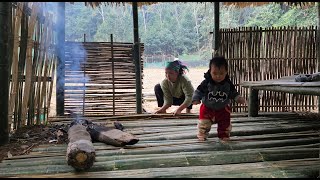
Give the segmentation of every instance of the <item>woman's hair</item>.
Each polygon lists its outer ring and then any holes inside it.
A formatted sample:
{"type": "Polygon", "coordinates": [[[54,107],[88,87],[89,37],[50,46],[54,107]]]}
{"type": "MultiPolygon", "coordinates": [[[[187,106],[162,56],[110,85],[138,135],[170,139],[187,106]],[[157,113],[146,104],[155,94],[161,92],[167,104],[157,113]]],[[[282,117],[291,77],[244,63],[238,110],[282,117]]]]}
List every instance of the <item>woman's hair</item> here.
{"type": "Polygon", "coordinates": [[[214,65],[219,68],[221,68],[223,65],[227,71],[228,69],[228,63],[226,59],[224,58],[226,57],[220,56],[216,56],[218,57],[213,57],[210,61],[209,66],[209,70],[210,70],[212,65],[214,65]]]}
{"type": "Polygon", "coordinates": [[[185,72],[185,70],[188,70],[189,71],[188,67],[186,65],[182,64],[182,62],[178,60],[177,60],[170,62],[166,62],[165,68],[168,69],[174,70],[175,71],[179,73],[180,74],[186,73],[185,72]]]}

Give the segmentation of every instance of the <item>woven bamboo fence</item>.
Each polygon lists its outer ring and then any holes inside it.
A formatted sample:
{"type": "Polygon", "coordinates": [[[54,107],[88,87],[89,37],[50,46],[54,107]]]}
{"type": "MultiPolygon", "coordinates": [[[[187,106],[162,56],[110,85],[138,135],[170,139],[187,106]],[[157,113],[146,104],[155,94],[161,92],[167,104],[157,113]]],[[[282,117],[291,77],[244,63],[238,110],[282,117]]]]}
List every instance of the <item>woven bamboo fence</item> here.
{"type": "Polygon", "coordinates": [[[42,10],[44,3],[30,2],[19,2],[13,4],[12,8],[13,12],[13,26],[13,39],[11,73],[9,100],[8,109],[9,107],[9,128],[16,129],[25,125],[44,123],[46,120],[52,92],[56,58],[54,50],[55,38],[53,24],[53,15],[48,13],[45,14],[42,10]]]}
{"type": "MultiPolygon", "coordinates": [[[[221,29],[221,42],[220,54],[226,57],[229,61],[229,72],[239,92],[246,97],[248,97],[248,89],[238,86],[242,81],[253,81],[266,80],[278,78],[285,76],[290,76],[296,73],[309,74],[317,72],[316,41],[316,37],[317,27],[283,27],[277,28],[273,27],[269,28],[245,27],[230,29],[221,29]]],[[[317,108],[317,96],[303,95],[297,95],[279,92],[266,91],[259,95],[260,101],[260,111],[268,112],[300,111],[309,111],[317,108]]],[[[242,106],[238,104],[233,104],[233,112],[242,112],[247,111],[247,106],[242,106]]]]}
{"type": "MultiPolygon", "coordinates": [[[[67,115],[69,111],[87,116],[100,115],[113,115],[136,114],[136,83],[135,64],[133,58],[133,43],[123,43],[110,41],[112,42],[66,42],[65,47],[66,58],[65,65],[66,69],[65,76],[65,110],[67,115]]],[[[141,75],[143,71],[143,58],[141,58],[141,75]]],[[[141,44],[140,54],[142,54],[144,49],[143,44],[141,44]]]]}

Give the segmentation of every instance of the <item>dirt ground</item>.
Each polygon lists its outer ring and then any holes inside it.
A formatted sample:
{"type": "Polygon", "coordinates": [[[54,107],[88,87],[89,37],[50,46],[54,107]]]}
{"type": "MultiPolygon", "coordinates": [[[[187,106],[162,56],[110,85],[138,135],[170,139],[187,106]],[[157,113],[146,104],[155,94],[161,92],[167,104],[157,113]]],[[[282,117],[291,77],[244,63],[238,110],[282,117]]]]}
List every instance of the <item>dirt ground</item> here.
{"type": "Polygon", "coordinates": [[[14,132],[10,133],[9,138],[10,136],[10,141],[7,145],[0,146],[0,163],[4,158],[27,154],[34,148],[41,144],[66,144],[68,140],[67,133],[68,125],[50,125],[50,124],[46,126],[42,125],[37,125],[26,127],[21,128],[14,132]]]}
{"type": "MultiPolygon", "coordinates": [[[[143,88],[142,92],[147,95],[147,100],[143,103],[143,107],[146,111],[151,113],[156,111],[158,109],[155,95],[154,94],[154,86],[158,83],[159,83],[165,78],[165,74],[163,69],[149,68],[144,69],[144,71],[145,75],[143,79],[143,84],[144,90],[143,88]]],[[[187,72],[186,76],[190,79],[192,83],[194,88],[196,89],[197,87],[201,82],[204,78],[203,76],[204,74],[207,70],[207,68],[190,68],[189,72],[187,72]]],[[[197,106],[193,106],[193,108],[190,113],[198,113],[200,105],[195,105],[197,106]]],[[[173,111],[178,107],[176,106],[171,106],[167,111],[168,113],[173,111]]]]}
{"type": "MultiPolygon", "coordinates": [[[[46,126],[42,125],[38,125],[29,127],[25,127],[18,130],[10,133],[10,141],[7,145],[0,146],[0,162],[5,158],[15,156],[27,154],[34,148],[42,144],[56,144],[67,143],[67,133],[68,125],[52,125],[50,124],[46,126]]],[[[143,88],[142,93],[147,94],[149,99],[143,103],[143,107],[147,112],[151,113],[157,110],[157,103],[154,94],[154,85],[158,83],[165,78],[164,71],[165,70],[158,68],[159,69],[151,68],[144,69],[143,88]]],[[[190,68],[190,72],[187,72],[187,75],[191,80],[195,89],[203,79],[203,74],[208,69],[202,68],[190,68]]],[[[55,87],[53,87],[53,92],[51,100],[51,105],[49,115],[51,117],[55,116],[55,87]]],[[[193,107],[192,113],[198,113],[199,109],[199,105],[193,107]]],[[[168,113],[174,111],[177,106],[169,107],[168,113]]]]}

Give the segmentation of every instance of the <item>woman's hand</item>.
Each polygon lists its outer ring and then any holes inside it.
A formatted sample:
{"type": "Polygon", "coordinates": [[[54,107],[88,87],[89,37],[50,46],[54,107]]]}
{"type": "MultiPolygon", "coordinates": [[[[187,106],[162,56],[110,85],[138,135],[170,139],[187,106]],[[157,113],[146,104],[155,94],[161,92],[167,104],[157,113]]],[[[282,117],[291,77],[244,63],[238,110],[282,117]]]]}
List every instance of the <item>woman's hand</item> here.
{"type": "Polygon", "coordinates": [[[180,108],[176,109],[173,113],[173,116],[180,115],[181,115],[181,110],[178,109],[180,108]]]}
{"type": "Polygon", "coordinates": [[[153,113],[156,114],[166,113],[166,110],[162,110],[160,109],[156,111],[153,113]]]}
{"type": "Polygon", "coordinates": [[[199,101],[192,101],[192,104],[195,105],[202,103],[199,101]]]}

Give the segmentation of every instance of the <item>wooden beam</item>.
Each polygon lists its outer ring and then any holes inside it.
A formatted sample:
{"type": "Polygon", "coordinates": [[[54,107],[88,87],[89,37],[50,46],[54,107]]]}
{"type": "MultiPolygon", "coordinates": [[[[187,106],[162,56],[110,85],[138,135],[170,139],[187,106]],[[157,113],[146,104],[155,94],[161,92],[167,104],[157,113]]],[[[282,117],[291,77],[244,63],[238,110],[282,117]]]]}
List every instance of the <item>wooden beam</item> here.
{"type": "Polygon", "coordinates": [[[219,31],[220,15],[219,6],[219,2],[214,2],[214,34],[213,51],[213,57],[216,56],[218,56],[218,51],[220,44],[220,36],[219,31]]]}
{"type": "Polygon", "coordinates": [[[135,63],[135,67],[136,73],[135,71],[136,79],[136,106],[137,114],[142,114],[142,91],[141,72],[141,67],[140,50],[140,46],[138,28],[138,15],[137,2],[132,2],[133,18],[133,24],[134,30],[133,28],[134,34],[134,48],[133,59],[135,63]]]}
{"type": "Polygon", "coordinates": [[[12,34],[11,30],[12,24],[12,8],[10,2],[4,2],[0,4],[0,27],[2,27],[0,31],[0,85],[1,83],[0,90],[0,110],[1,108],[0,115],[0,145],[7,144],[9,140],[8,114],[9,92],[9,87],[10,61],[10,41],[12,41],[12,34]]]}
{"type": "Polygon", "coordinates": [[[55,27],[59,28],[57,31],[57,55],[58,59],[57,63],[57,67],[56,92],[56,114],[59,115],[64,115],[64,102],[65,96],[64,98],[65,84],[65,2],[59,2],[58,5],[58,11],[57,16],[58,14],[57,22],[57,26],[55,27]]]}

